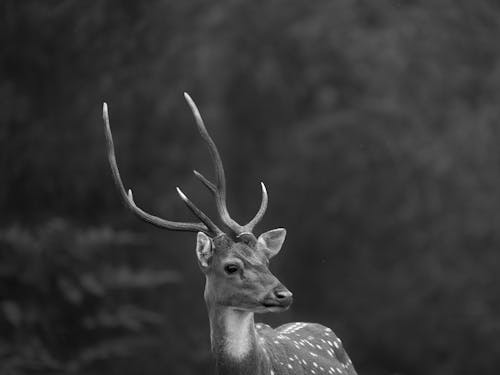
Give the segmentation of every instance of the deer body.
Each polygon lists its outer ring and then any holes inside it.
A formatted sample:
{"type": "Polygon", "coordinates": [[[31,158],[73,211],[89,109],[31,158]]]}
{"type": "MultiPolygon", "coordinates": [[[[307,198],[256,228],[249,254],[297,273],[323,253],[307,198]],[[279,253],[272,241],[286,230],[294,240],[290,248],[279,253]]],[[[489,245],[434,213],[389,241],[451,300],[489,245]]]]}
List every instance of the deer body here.
{"type": "Polygon", "coordinates": [[[342,346],[341,342],[329,328],[313,323],[290,323],[274,329],[267,325],[260,323],[254,324],[253,314],[235,313],[243,315],[238,317],[230,316],[236,312],[229,312],[217,311],[218,318],[211,318],[212,344],[212,351],[215,356],[218,374],[250,375],[321,374],[335,374],[356,375],[355,371],[351,361],[342,346]],[[237,330],[233,331],[227,327],[235,328],[233,318],[240,323],[237,330]],[[237,343],[242,346],[232,346],[237,343]]]}
{"type": "Polygon", "coordinates": [[[196,251],[199,266],[206,279],[204,297],[206,302],[210,324],[212,351],[215,357],[217,373],[221,375],[240,375],[329,374],[356,375],[354,368],[340,341],[330,329],[315,323],[291,323],[272,329],[269,325],[254,322],[254,313],[279,312],[288,309],[292,302],[292,293],[269,271],[269,260],[280,251],[287,232],[282,228],[266,231],[258,237],[251,233],[266,211],[268,199],[266,188],[261,182],[262,200],[260,208],[254,218],[244,225],[239,225],[230,217],[226,204],[225,177],[221,160],[217,148],[207,131],[196,106],[190,97],[184,94],[192,110],[201,135],[208,145],[216,173],[215,185],[195,170],[195,175],[214,195],[217,205],[217,210],[228,231],[223,231],[177,188],[178,194],[188,207],[202,222],[188,223],[168,221],[147,213],[136,206],[131,190],[126,191],[118,171],[106,103],[103,108],[109,160],[115,182],[126,205],[140,218],[152,224],[165,229],[197,232],[196,251]]]}

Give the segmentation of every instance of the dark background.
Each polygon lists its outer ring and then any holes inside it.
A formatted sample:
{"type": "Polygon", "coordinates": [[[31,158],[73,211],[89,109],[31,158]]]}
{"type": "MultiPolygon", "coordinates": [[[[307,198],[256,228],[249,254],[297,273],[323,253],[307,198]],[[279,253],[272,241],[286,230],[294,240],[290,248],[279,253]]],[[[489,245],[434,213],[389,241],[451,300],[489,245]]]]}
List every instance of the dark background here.
{"type": "Polygon", "coordinates": [[[142,223],[123,207],[112,181],[106,158],[101,110],[103,100],[109,104],[120,170],[140,207],[171,220],[193,220],[174,191],[178,185],[214,218],[213,200],[190,172],[195,168],[212,177],[208,154],[181,93],[186,90],[194,97],[221,152],[226,167],[230,211],[241,223],[251,218],[259,206],[261,180],[266,182],[270,197],[269,211],[255,233],[283,226],[289,231],[283,252],[273,260],[272,269],[296,297],[291,311],[263,317],[267,322],[314,321],[328,325],[342,338],[359,374],[497,374],[500,368],[500,234],[500,47],[500,4],[497,0],[371,1],[366,0],[266,1],[67,1],[3,0],[0,9],[0,374],[199,374],[212,372],[208,323],[202,293],[204,281],[194,258],[194,234],[162,231],[142,223]]]}

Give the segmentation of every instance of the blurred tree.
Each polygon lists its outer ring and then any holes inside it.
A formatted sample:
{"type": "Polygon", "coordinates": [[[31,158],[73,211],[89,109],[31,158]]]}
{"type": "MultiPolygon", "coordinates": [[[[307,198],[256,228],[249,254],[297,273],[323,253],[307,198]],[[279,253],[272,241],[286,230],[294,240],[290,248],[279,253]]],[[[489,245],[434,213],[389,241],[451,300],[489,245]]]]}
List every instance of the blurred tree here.
{"type": "Polygon", "coordinates": [[[31,371],[62,371],[66,373],[78,373],[99,361],[115,356],[130,355],[141,346],[153,344],[155,338],[151,328],[164,323],[164,317],[147,307],[149,294],[153,288],[181,281],[178,272],[143,268],[133,269],[125,263],[117,263],[115,247],[121,251],[127,247],[137,247],[142,242],[138,236],[128,232],[116,232],[108,228],[95,230],[77,231],[64,221],[58,219],[49,222],[36,233],[31,233],[15,226],[6,229],[0,235],[1,260],[0,277],[1,282],[0,319],[2,338],[0,342],[1,361],[0,372],[8,374],[20,374],[31,371]]]}

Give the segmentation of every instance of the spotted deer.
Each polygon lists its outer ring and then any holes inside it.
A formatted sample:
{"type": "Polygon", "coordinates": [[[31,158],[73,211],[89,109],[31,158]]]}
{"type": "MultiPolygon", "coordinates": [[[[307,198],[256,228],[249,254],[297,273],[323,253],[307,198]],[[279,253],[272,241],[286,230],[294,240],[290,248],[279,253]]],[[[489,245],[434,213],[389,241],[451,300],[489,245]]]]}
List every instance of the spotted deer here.
{"type": "Polygon", "coordinates": [[[227,231],[223,231],[208,217],[177,187],[177,193],[200,222],[179,222],[169,221],[147,213],[137,206],[131,190],[126,191],[118,169],[109,121],[107,104],[102,105],[108,156],[114,181],[126,206],[141,219],[160,228],[172,230],[197,232],[196,251],[199,266],[206,279],[204,295],[210,323],[211,347],[215,358],[217,374],[252,374],[256,375],[307,374],[341,374],[356,375],[355,370],[339,339],[329,328],[313,323],[289,323],[273,329],[267,324],[255,323],[254,313],[280,312],[289,308],[292,302],[292,293],[269,271],[269,260],[281,250],[287,231],[281,228],[268,231],[257,237],[252,233],[255,226],[262,218],[267,208],[268,196],[265,185],[261,182],[262,196],[260,208],[254,217],[245,225],[241,225],[231,218],[227,208],[225,175],[222,162],[216,145],[207,131],[196,104],[186,92],[185,98],[194,116],[197,127],[209,150],[215,171],[215,185],[196,170],[195,175],[214,196],[218,214],[227,231]]]}

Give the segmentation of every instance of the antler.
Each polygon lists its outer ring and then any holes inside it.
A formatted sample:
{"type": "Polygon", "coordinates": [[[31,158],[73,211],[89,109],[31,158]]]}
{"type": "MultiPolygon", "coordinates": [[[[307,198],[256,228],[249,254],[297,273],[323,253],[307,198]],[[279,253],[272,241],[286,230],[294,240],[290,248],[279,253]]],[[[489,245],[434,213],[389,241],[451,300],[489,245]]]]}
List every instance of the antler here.
{"type": "MultiPolygon", "coordinates": [[[[144,211],[135,204],[132,192],[130,189],[126,193],[117,165],[113,140],[109,120],[108,108],[106,102],[103,105],[103,115],[107,145],[108,157],[113,176],[114,181],[126,206],[135,214],[140,218],[158,227],[172,230],[200,232],[216,236],[223,233],[195,204],[191,202],[181,190],[177,186],[177,193],[194,215],[202,221],[197,223],[169,221],[150,214],[144,211]]],[[[226,198],[226,188],[225,175],[222,162],[217,148],[206,128],[196,105],[188,94],[184,93],[185,98],[193,113],[199,131],[202,137],[208,146],[215,170],[216,180],[216,185],[211,182],[198,172],[194,171],[195,176],[212,192],[215,197],[217,210],[224,224],[228,227],[237,235],[244,233],[251,232],[255,226],[262,218],[267,208],[268,200],[267,190],[265,186],[261,181],[262,198],[260,207],[254,218],[245,225],[241,226],[230,217],[227,207],[226,198]]]]}
{"type": "MultiPolygon", "coordinates": [[[[256,224],[261,220],[265,213],[267,208],[268,200],[268,195],[267,190],[263,182],[261,182],[262,196],[261,205],[258,211],[255,216],[250,222],[243,226],[240,226],[238,234],[248,232],[252,232],[256,224]]],[[[193,171],[195,175],[216,197],[217,194],[217,187],[199,172],[195,170],[193,171]]]]}
{"type": "Polygon", "coordinates": [[[268,195],[267,190],[263,182],[261,182],[261,187],[262,193],[261,204],[258,211],[252,220],[243,227],[244,232],[252,232],[256,224],[261,220],[265,213],[267,209],[268,201],[268,195]]]}
{"type": "Polygon", "coordinates": [[[264,184],[261,181],[262,195],[262,199],[260,208],[254,218],[248,223],[242,226],[235,222],[230,216],[227,208],[226,197],[226,190],[225,175],[221,158],[215,143],[210,136],[205,126],[202,118],[196,105],[190,96],[184,92],[184,96],[193,113],[199,131],[202,137],[208,145],[209,150],[214,166],[216,178],[216,184],[213,184],[200,173],[194,170],[195,176],[215,195],[217,210],[222,220],[234,233],[238,235],[245,232],[251,232],[255,226],[262,218],[267,208],[268,198],[267,191],[264,184]]]}
{"type": "Polygon", "coordinates": [[[185,196],[178,187],[177,192],[188,208],[202,221],[198,223],[180,222],[168,221],[152,215],[144,211],[135,204],[132,192],[129,188],[127,193],[122,182],[116,160],[113,140],[109,120],[107,103],[103,103],[103,117],[105,125],[105,133],[107,145],[108,158],[112,172],[114,181],[120,193],[123,200],[128,208],[141,219],[158,227],[173,230],[198,232],[200,231],[210,235],[218,235],[223,233],[210,219],[185,196]]]}

